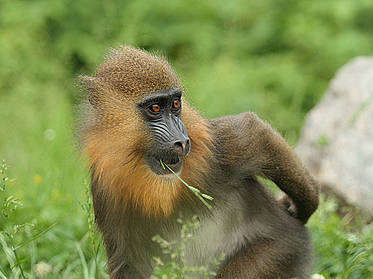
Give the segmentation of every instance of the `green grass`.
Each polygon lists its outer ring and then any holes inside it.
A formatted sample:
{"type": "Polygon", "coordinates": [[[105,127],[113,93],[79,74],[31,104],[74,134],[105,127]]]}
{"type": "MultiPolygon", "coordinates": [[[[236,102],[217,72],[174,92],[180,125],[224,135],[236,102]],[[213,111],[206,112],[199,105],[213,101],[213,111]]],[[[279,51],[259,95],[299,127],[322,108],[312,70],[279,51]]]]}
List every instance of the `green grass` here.
{"type": "Polygon", "coordinates": [[[223,255],[219,258],[211,259],[210,266],[189,266],[185,257],[185,249],[189,242],[194,241],[195,238],[193,234],[199,226],[198,216],[194,216],[191,220],[185,220],[182,218],[178,218],[177,222],[181,224],[182,226],[178,240],[171,241],[164,239],[159,235],[154,236],[152,240],[157,243],[158,243],[163,253],[169,260],[166,262],[159,258],[155,258],[156,264],[152,275],[150,279],[192,279],[196,278],[203,279],[207,279],[217,275],[214,271],[219,265],[225,256],[223,255]]]}

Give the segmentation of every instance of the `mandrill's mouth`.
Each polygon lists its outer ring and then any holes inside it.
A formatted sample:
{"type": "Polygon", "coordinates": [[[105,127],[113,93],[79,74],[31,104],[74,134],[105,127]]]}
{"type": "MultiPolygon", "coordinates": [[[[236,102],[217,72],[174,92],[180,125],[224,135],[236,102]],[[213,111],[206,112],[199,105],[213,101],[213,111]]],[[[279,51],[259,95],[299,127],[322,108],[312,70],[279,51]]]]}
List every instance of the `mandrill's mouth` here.
{"type": "Polygon", "coordinates": [[[179,164],[181,161],[179,157],[176,157],[172,158],[166,158],[162,160],[163,159],[161,159],[163,162],[164,163],[171,167],[171,166],[179,164]]]}
{"type": "Polygon", "coordinates": [[[178,173],[181,171],[182,165],[182,161],[179,157],[175,156],[177,157],[168,157],[161,159],[159,159],[159,163],[161,166],[163,171],[164,172],[160,174],[164,174],[167,175],[172,173],[165,165],[169,167],[173,172],[178,173]]]}
{"type": "Polygon", "coordinates": [[[158,156],[152,156],[146,157],[146,161],[151,171],[158,175],[164,176],[168,176],[169,175],[173,176],[172,172],[166,167],[168,166],[174,173],[178,174],[181,172],[182,168],[182,158],[176,155],[166,154],[168,155],[158,156]]]}
{"type": "Polygon", "coordinates": [[[181,173],[182,168],[184,159],[190,152],[190,143],[189,138],[185,143],[180,141],[167,146],[162,148],[156,145],[148,150],[145,154],[144,158],[148,166],[152,172],[158,175],[170,178],[176,178],[175,174],[177,175],[181,173]]]}

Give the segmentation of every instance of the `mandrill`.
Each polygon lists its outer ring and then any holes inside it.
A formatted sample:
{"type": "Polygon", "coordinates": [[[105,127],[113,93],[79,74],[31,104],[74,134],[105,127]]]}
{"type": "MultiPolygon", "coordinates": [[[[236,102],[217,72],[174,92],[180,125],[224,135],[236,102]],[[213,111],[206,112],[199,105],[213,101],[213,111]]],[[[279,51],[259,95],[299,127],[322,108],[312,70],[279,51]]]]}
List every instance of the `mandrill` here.
{"type": "Polygon", "coordinates": [[[159,235],[168,240],[176,240],[180,233],[180,225],[177,221],[181,214],[185,218],[198,216],[199,226],[194,233],[195,238],[185,249],[186,262],[190,266],[209,266],[211,259],[225,255],[216,272],[216,278],[248,279],[287,278],[309,278],[312,260],[310,236],[305,224],[318,206],[319,196],[319,184],[313,179],[284,139],[266,123],[250,112],[210,119],[205,119],[185,101],[183,88],[176,74],[166,60],[139,49],[127,46],[111,52],[93,76],[81,76],[80,80],[88,94],[81,129],[84,152],[88,156],[91,173],[91,188],[96,222],[103,237],[108,259],[108,267],[111,279],[142,279],[151,276],[155,263],[153,257],[164,257],[158,244],[152,241],[152,236],[159,235]],[[262,176],[273,181],[287,195],[278,202],[256,176],[262,176]],[[178,177],[213,198],[209,208],[185,186],[178,177]]]}

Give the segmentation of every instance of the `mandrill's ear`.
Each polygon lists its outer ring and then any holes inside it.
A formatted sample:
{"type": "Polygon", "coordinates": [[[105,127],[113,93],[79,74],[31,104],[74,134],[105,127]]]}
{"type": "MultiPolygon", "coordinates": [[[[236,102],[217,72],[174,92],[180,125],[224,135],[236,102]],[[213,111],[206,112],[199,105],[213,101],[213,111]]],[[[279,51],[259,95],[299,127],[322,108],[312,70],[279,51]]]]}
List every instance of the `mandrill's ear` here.
{"type": "Polygon", "coordinates": [[[100,101],[99,95],[103,93],[99,92],[103,89],[100,81],[99,78],[82,75],[78,75],[78,81],[81,88],[87,91],[88,95],[88,100],[91,105],[95,108],[98,108],[100,101]]]}

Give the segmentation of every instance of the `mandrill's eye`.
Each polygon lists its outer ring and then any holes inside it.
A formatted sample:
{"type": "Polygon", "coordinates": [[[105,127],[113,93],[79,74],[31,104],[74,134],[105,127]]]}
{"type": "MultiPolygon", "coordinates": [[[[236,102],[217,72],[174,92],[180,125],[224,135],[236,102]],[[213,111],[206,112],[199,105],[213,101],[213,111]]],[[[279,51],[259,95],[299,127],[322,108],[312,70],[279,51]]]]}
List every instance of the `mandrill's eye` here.
{"type": "Polygon", "coordinates": [[[180,99],[175,99],[173,102],[172,107],[173,109],[178,110],[179,110],[181,106],[181,102],[180,99]]]}
{"type": "Polygon", "coordinates": [[[159,104],[154,104],[149,107],[149,108],[153,113],[157,113],[161,111],[160,110],[161,108],[159,104]]]}

